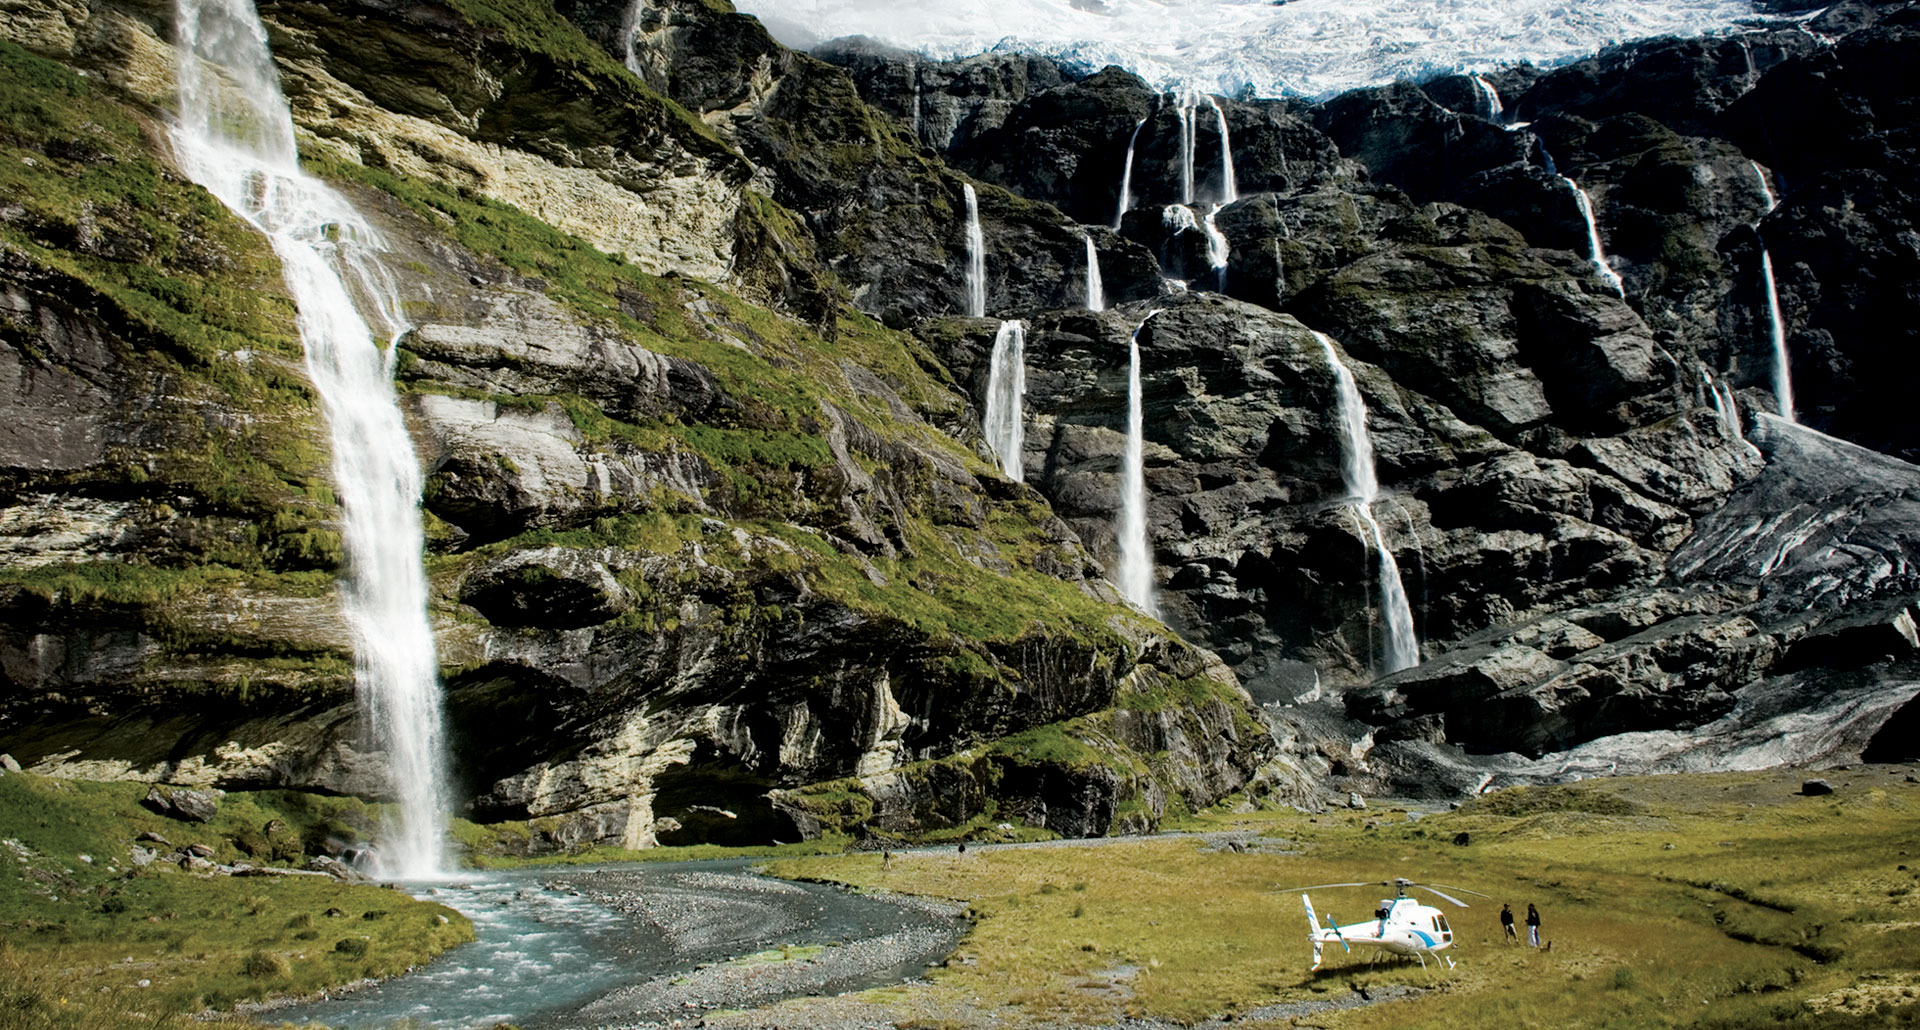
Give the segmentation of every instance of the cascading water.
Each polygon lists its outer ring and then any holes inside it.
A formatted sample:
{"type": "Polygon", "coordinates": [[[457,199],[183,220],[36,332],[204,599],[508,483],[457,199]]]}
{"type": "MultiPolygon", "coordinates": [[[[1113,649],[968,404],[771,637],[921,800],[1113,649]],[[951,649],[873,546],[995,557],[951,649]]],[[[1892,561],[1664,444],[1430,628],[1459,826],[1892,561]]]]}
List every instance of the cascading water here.
{"type": "Polygon", "coordinates": [[[965,229],[967,252],[967,266],[965,274],[966,314],[972,317],[984,317],[986,313],[986,277],[984,259],[984,239],[979,220],[977,195],[972,184],[963,184],[966,219],[965,229]]]}
{"type": "Polygon", "coordinates": [[[381,841],[379,862],[384,875],[419,879],[444,868],[445,742],[435,643],[427,614],[428,589],[422,562],[421,475],[391,381],[391,348],[383,352],[355,299],[378,315],[393,336],[405,330],[390,276],[378,262],[379,238],[346,199],[300,169],[291,119],[253,0],[176,0],[176,36],[180,113],[171,138],[183,171],[267,236],[282,263],[285,283],[297,306],[307,371],[322,399],[331,435],[333,475],[343,511],[347,573],[341,588],[343,611],[355,641],[357,691],[368,717],[374,747],[385,754],[398,816],[381,841]]]}
{"type": "Polygon", "coordinates": [[[1207,255],[1210,267],[1215,273],[1217,290],[1224,294],[1230,253],[1230,246],[1227,239],[1217,226],[1215,218],[1221,209],[1221,205],[1214,205],[1199,222],[1207,238],[1207,255]]]}
{"type": "Polygon", "coordinates": [[[1120,229],[1125,215],[1131,208],[1131,175],[1133,167],[1135,150],[1139,134],[1149,120],[1150,116],[1141,118],[1130,136],[1123,168],[1123,175],[1120,186],[1118,207],[1113,227],[1116,231],[1120,229]]]}
{"type": "Polygon", "coordinates": [[[1146,492],[1144,478],[1144,431],[1143,396],[1138,337],[1149,321],[1161,312],[1157,309],[1148,313],[1131,334],[1128,391],[1127,435],[1124,455],[1121,506],[1118,530],[1118,585],[1126,599],[1146,613],[1158,616],[1153,586],[1153,563],[1146,525],[1146,492]]]}
{"type": "Polygon", "coordinates": [[[1772,378],[1778,413],[1780,417],[1791,423],[1796,422],[1789,353],[1772,261],[1769,252],[1763,248],[1761,269],[1769,320],[1769,331],[1772,354],[1772,378]]]}
{"type": "Polygon", "coordinates": [[[1086,305],[1089,311],[1098,312],[1105,310],[1106,305],[1103,283],[1100,270],[1098,252],[1090,234],[1083,234],[1086,254],[1086,305]]]}
{"type": "Polygon", "coordinates": [[[1471,76],[1471,81],[1480,104],[1479,114],[1487,120],[1499,124],[1504,122],[1504,107],[1497,90],[1481,76],[1471,76]]]}
{"type": "Polygon", "coordinates": [[[992,349],[988,390],[983,421],[983,433],[998,459],[1003,473],[1016,483],[1024,480],[1024,439],[1023,404],[1025,385],[1024,353],[1025,327],[1019,320],[1008,320],[1001,323],[992,349]]]}
{"type": "Polygon", "coordinates": [[[1197,139],[1193,104],[1184,96],[1176,105],[1176,113],[1180,130],[1181,174],[1181,204],[1189,206],[1193,204],[1195,192],[1195,154],[1197,139]]]}
{"type": "Polygon", "coordinates": [[[1419,664],[1419,649],[1411,608],[1398,565],[1384,541],[1384,535],[1370,508],[1379,493],[1372,448],[1366,426],[1367,408],[1350,371],[1340,359],[1329,336],[1316,332],[1336,381],[1335,411],[1342,452],[1342,478],[1355,514],[1364,525],[1378,556],[1378,579],[1386,633],[1380,670],[1384,676],[1419,664]]]}
{"type": "Polygon", "coordinates": [[[1624,298],[1624,285],[1620,277],[1611,267],[1606,259],[1591,200],[1587,193],[1571,178],[1561,174],[1560,178],[1572,193],[1585,223],[1590,251],[1590,260],[1597,272],[1620,297],[1624,298]]]}
{"type": "Polygon", "coordinates": [[[1233,160],[1229,129],[1223,110],[1216,99],[1210,96],[1206,98],[1214,110],[1220,142],[1222,167],[1222,186],[1220,199],[1217,206],[1222,206],[1233,203],[1238,200],[1237,180],[1233,160]]]}
{"type": "MultiPolygon", "coordinates": [[[[1791,377],[1791,365],[1773,265],[1770,254],[1763,242],[1761,271],[1769,323],[1769,339],[1772,356],[1772,380],[1778,414],[1789,423],[1797,423],[1791,377]]],[[[1751,162],[1752,166],[1766,201],[1766,214],[1770,214],[1777,206],[1777,201],[1758,162],[1751,162]]],[[[1754,226],[1757,232],[1759,226],[1757,221],[1754,226]]]]}

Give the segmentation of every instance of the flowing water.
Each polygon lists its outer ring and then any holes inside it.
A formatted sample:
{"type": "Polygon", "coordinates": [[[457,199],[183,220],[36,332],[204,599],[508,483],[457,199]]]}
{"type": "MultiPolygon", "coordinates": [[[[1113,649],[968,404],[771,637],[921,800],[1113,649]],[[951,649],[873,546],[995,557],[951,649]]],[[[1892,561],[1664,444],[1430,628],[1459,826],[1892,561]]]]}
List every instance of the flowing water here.
{"type": "Polygon", "coordinates": [[[1176,114],[1180,128],[1181,180],[1181,204],[1190,206],[1194,203],[1195,187],[1195,152],[1197,144],[1197,137],[1193,104],[1183,96],[1176,105],[1176,114]]]}
{"type": "Polygon", "coordinates": [[[1419,648],[1410,604],[1397,563],[1370,508],[1378,495],[1378,483],[1372,447],[1366,425],[1367,410],[1352,373],[1340,359],[1331,338],[1316,332],[1336,381],[1335,413],[1342,454],[1342,478],[1355,514],[1362,523],[1378,557],[1378,579],[1385,636],[1380,673],[1389,674],[1419,664],[1419,648]]]}
{"type": "Polygon", "coordinates": [[[405,331],[393,279],[378,259],[382,240],[344,197],[300,169],[291,119],[267,45],[267,35],[251,0],[177,0],[176,21],[180,113],[171,135],[183,171],[267,236],[283,265],[283,277],[295,302],[308,373],[322,399],[331,438],[333,479],[342,507],[347,568],[340,593],[355,645],[356,685],[375,751],[383,752],[398,816],[379,841],[376,858],[384,875],[406,878],[428,877],[442,867],[445,745],[436,649],[428,618],[420,511],[421,475],[392,382],[392,338],[405,331]],[[386,340],[377,339],[363,311],[380,321],[386,340]]]}
{"type": "Polygon", "coordinates": [[[1119,192],[1118,207],[1113,226],[1116,231],[1120,229],[1125,215],[1131,208],[1131,178],[1133,167],[1135,150],[1139,134],[1149,120],[1149,116],[1141,119],[1136,125],[1130,137],[1123,166],[1123,173],[1119,192]]]}
{"type": "Polygon", "coordinates": [[[1148,314],[1131,334],[1129,348],[1127,433],[1123,464],[1121,507],[1118,528],[1118,584],[1124,596],[1137,607],[1149,614],[1158,615],[1153,586],[1153,559],[1147,532],[1146,508],[1147,498],[1144,477],[1144,419],[1140,353],[1138,337],[1149,321],[1161,312],[1156,309],[1148,314]]]}
{"type": "Polygon", "coordinates": [[[1216,99],[1210,96],[1206,98],[1214,110],[1221,151],[1222,173],[1222,186],[1219,205],[1223,206],[1238,201],[1238,188],[1232,153],[1229,129],[1223,110],[1216,99]]]}
{"type": "Polygon", "coordinates": [[[963,184],[966,215],[965,229],[967,253],[967,266],[965,276],[966,304],[965,313],[972,317],[984,317],[986,313],[986,280],[983,233],[979,221],[977,193],[971,184],[963,184]]]}
{"type": "Polygon", "coordinates": [[[915,908],[903,907],[819,885],[774,881],[748,874],[752,859],[691,863],[647,863],[592,870],[554,869],[475,873],[469,882],[436,885],[421,895],[458,909],[474,921],[476,939],[405,975],[333,998],[267,1011],[267,1020],[357,1030],[405,1025],[435,1030],[511,1024],[537,1030],[624,1024],[700,1013],[679,995],[691,988],[706,1003],[748,1007],[799,994],[845,991],[896,983],[924,972],[925,964],[951,951],[964,923],[915,908]],[[816,960],[796,962],[785,969],[766,961],[728,977],[727,960],[775,948],[823,946],[816,960]]]}
{"type": "Polygon", "coordinates": [[[1497,90],[1481,76],[1471,76],[1471,80],[1481,108],[1477,113],[1486,120],[1499,124],[1504,122],[1504,107],[1497,90]]]}
{"type": "Polygon", "coordinates": [[[1789,354],[1772,261],[1769,252],[1762,248],[1762,277],[1769,322],[1769,333],[1772,357],[1772,382],[1779,416],[1789,422],[1796,422],[1789,354]]]}
{"type": "Polygon", "coordinates": [[[1590,260],[1597,272],[1616,294],[1624,298],[1624,285],[1620,277],[1611,267],[1606,259],[1590,196],[1572,179],[1563,175],[1561,179],[1572,192],[1585,223],[1588,239],[1590,260]]]}
{"type": "Polygon", "coordinates": [[[1086,305],[1089,311],[1100,312],[1105,310],[1106,302],[1097,249],[1090,234],[1083,234],[1086,256],[1086,305]]]}
{"type": "Polygon", "coordinates": [[[1222,207],[1216,204],[1212,206],[1208,212],[1200,221],[1200,225],[1207,238],[1207,255],[1210,268],[1214,271],[1216,280],[1216,290],[1225,293],[1230,251],[1229,241],[1216,225],[1216,217],[1222,207]]]}
{"type": "Polygon", "coordinates": [[[999,461],[1002,472],[1016,483],[1024,480],[1024,444],[1023,403],[1025,387],[1025,368],[1024,355],[1025,327],[1019,320],[1001,321],[991,353],[989,382],[983,421],[983,434],[999,461]]]}

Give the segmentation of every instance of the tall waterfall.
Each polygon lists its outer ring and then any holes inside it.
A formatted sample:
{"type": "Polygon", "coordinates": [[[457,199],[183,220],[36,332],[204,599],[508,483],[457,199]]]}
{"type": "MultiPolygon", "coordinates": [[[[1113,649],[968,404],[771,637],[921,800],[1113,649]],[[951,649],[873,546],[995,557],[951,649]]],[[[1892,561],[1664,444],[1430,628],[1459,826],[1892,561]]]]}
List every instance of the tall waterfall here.
{"type": "Polygon", "coordinates": [[[1222,166],[1222,190],[1218,204],[1222,206],[1233,203],[1238,200],[1237,178],[1234,167],[1229,130],[1222,108],[1215,98],[1208,95],[1207,99],[1216,116],[1217,130],[1219,134],[1222,166]]]}
{"type": "Polygon", "coordinates": [[[966,302],[966,314],[972,317],[984,317],[986,313],[986,278],[984,258],[984,239],[979,220],[977,195],[972,184],[963,184],[966,215],[965,231],[968,261],[965,276],[966,302]]]}
{"type": "Polygon", "coordinates": [[[1195,154],[1197,139],[1193,105],[1184,96],[1175,107],[1180,130],[1181,176],[1181,204],[1193,205],[1195,192],[1195,154]]]}
{"type": "Polygon", "coordinates": [[[1796,422],[1789,354],[1772,261],[1769,252],[1762,248],[1762,274],[1769,320],[1769,331],[1772,354],[1772,380],[1778,414],[1788,422],[1796,422]]]}
{"type": "Polygon", "coordinates": [[[1015,482],[1024,481],[1024,441],[1023,404],[1025,385],[1024,351],[1025,327],[1019,320],[1001,321],[991,353],[989,382],[983,421],[983,433],[998,459],[1003,473],[1015,482]]]}
{"type": "Polygon", "coordinates": [[[1137,607],[1151,615],[1158,615],[1153,586],[1153,561],[1146,524],[1147,497],[1144,479],[1144,425],[1140,354],[1138,336],[1150,320],[1161,312],[1157,309],[1149,313],[1131,334],[1128,388],[1128,420],[1123,469],[1121,506],[1118,530],[1118,584],[1124,596],[1137,607]]]}
{"type": "Polygon", "coordinates": [[[1479,114],[1487,120],[1498,124],[1504,122],[1504,107],[1497,90],[1483,78],[1477,75],[1469,77],[1480,105],[1479,114]]]}
{"type": "Polygon", "coordinates": [[[1097,250],[1090,234],[1083,234],[1086,256],[1086,305],[1089,311],[1098,312],[1105,310],[1106,303],[1097,250]]]}
{"type": "MultiPolygon", "coordinates": [[[[1771,254],[1762,243],[1762,276],[1769,322],[1769,338],[1772,356],[1772,385],[1776,400],[1776,409],[1781,417],[1789,422],[1797,422],[1791,378],[1790,359],[1771,254]]],[[[1766,213],[1770,214],[1777,206],[1777,201],[1758,162],[1751,162],[1766,201],[1766,213]]]]}
{"type": "Polygon", "coordinates": [[[1131,175],[1133,168],[1135,149],[1140,132],[1148,122],[1150,116],[1142,118],[1136,125],[1129,139],[1120,187],[1117,211],[1113,227],[1116,231],[1120,229],[1125,215],[1131,208],[1131,175]]]}
{"type": "Polygon", "coordinates": [[[1342,478],[1354,511],[1371,537],[1378,557],[1378,580],[1386,632],[1384,652],[1381,658],[1381,674],[1390,674],[1419,664],[1419,649],[1411,608],[1398,565],[1385,543],[1383,533],[1370,508],[1379,493],[1372,448],[1366,425],[1367,412],[1355,379],[1339,357],[1330,338],[1315,331],[1336,381],[1336,414],[1342,453],[1342,478]]]}
{"type": "Polygon", "coordinates": [[[1620,277],[1611,267],[1606,259],[1591,200],[1587,193],[1571,178],[1561,174],[1560,178],[1572,192],[1585,223],[1588,239],[1590,260],[1597,272],[1620,297],[1624,298],[1624,285],[1620,277]]]}
{"type": "Polygon", "coordinates": [[[392,351],[383,349],[361,312],[377,314],[390,338],[405,330],[390,276],[376,258],[382,242],[347,200],[299,167],[292,122],[268,48],[267,35],[251,0],[176,0],[176,49],[181,109],[171,137],[183,171],[266,235],[282,263],[285,282],[295,302],[308,373],[322,399],[331,434],[333,475],[342,505],[347,569],[341,592],[344,614],[355,640],[357,693],[368,716],[374,747],[384,752],[399,815],[380,844],[382,873],[406,878],[429,876],[444,867],[445,739],[434,637],[427,616],[428,587],[422,563],[421,475],[392,385],[392,351]]]}

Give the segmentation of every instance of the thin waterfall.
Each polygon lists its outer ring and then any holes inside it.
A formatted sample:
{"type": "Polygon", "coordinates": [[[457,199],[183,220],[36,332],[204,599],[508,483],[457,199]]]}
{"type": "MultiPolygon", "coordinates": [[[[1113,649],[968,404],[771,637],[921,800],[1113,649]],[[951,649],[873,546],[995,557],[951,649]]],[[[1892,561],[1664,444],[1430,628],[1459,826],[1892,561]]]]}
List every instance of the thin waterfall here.
{"type": "Polygon", "coordinates": [[[911,129],[916,145],[924,145],[922,137],[923,111],[921,70],[917,57],[910,61],[911,87],[911,129]]]}
{"type": "Polygon", "coordinates": [[[977,195],[972,184],[963,184],[966,218],[967,266],[965,276],[966,302],[966,314],[972,317],[984,317],[986,313],[986,277],[984,260],[984,239],[979,220],[977,195]]]}
{"type": "Polygon", "coordinates": [[[1339,357],[1329,336],[1315,332],[1336,379],[1335,411],[1342,453],[1342,478],[1354,512],[1366,528],[1378,557],[1378,577],[1385,628],[1384,654],[1380,657],[1383,676],[1419,664],[1419,648],[1412,613],[1399,568],[1370,507],[1379,494],[1373,451],[1366,426],[1367,411],[1355,379],[1339,357]]]}
{"type": "Polygon", "coordinates": [[[1766,208],[1764,214],[1770,214],[1777,208],[1777,200],[1760,165],[1755,161],[1749,161],[1761,189],[1766,202],[1766,208]]]}
{"type": "Polygon", "coordinates": [[[1121,180],[1117,211],[1113,226],[1116,231],[1120,229],[1125,215],[1131,208],[1131,177],[1137,138],[1151,116],[1141,118],[1130,136],[1123,168],[1123,176],[1121,180]]]}
{"type": "Polygon", "coordinates": [[[1587,193],[1571,178],[1561,174],[1560,178],[1572,192],[1585,223],[1590,251],[1589,257],[1597,272],[1620,297],[1624,298],[1624,285],[1620,277],[1611,267],[1606,259],[1591,200],[1587,193]]]}
{"type": "Polygon", "coordinates": [[[1234,167],[1229,130],[1222,107],[1214,97],[1208,95],[1207,99],[1214,111],[1220,142],[1222,168],[1222,188],[1219,206],[1230,204],[1238,200],[1237,178],[1234,167]]]}
{"type": "Polygon", "coordinates": [[[1773,358],[1772,365],[1773,388],[1780,417],[1791,423],[1796,421],[1789,354],[1773,266],[1769,252],[1763,246],[1761,267],[1769,320],[1769,332],[1773,358]]]}
{"type": "Polygon", "coordinates": [[[1193,106],[1184,95],[1175,107],[1180,129],[1181,179],[1181,204],[1190,206],[1194,203],[1195,183],[1195,151],[1197,143],[1193,106]]]}
{"type": "Polygon", "coordinates": [[[1000,323],[991,354],[989,382],[983,422],[983,433],[999,461],[1001,469],[1008,478],[1016,482],[1024,481],[1024,439],[1023,404],[1025,385],[1024,351],[1025,327],[1021,321],[1007,320],[1000,323]]]}
{"type": "Polygon", "coordinates": [[[1128,388],[1128,416],[1118,537],[1119,563],[1118,570],[1119,586],[1126,599],[1146,613],[1158,616],[1153,586],[1153,560],[1148,538],[1146,514],[1147,497],[1144,479],[1144,425],[1139,334],[1151,319],[1161,312],[1157,309],[1149,313],[1131,334],[1128,388]]]}
{"type": "Polygon", "coordinates": [[[1481,109],[1478,113],[1487,120],[1499,124],[1504,122],[1504,107],[1497,90],[1482,77],[1477,75],[1470,77],[1481,109]]]}
{"type": "Polygon", "coordinates": [[[435,643],[427,614],[428,586],[422,562],[421,474],[391,380],[391,350],[385,352],[361,311],[374,313],[393,337],[406,330],[391,276],[377,258],[382,241],[346,199],[299,167],[293,124],[268,47],[267,35],[251,0],[176,0],[176,54],[181,113],[170,134],[182,171],[266,235],[280,260],[287,287],[295,303],[308,374],[321,397],[330,432],[333,476],[342,506],[347,567],[341,589],[343,613],[354,637],[356,686],[376,750],[384,753],[397,815],[381,839],[378,862],[383,875],[405,878],[429,877],[444,868],[445,736],[435,643]]]}
{"type": "Polygon", "coordinates": [[[1086,256],[1086,305],[1089,311],[1098,312],[1105,310],[1106,303],[1097,250],[1091,234],[1083,234],[1086,256]]]}
{"type": "MultiPolygon", "coordinates": [[[[1790,358],[1774,269],[1770,254],[1762,242],[1762,278],[1769,323],[1769,339],[1772,356],[1772,383],[1778,414],[1788,422],[1797,423],[1791,377],[1790,358]]],[[[1750,162],[1766,200],[1766,214],[1770,214],[1777,206],[1777,201],[1760,166],[1755,162],[1750,162]]],[[[1759,225],[1756,221],[1754,228],[1758,231],[1759,225]]]]}

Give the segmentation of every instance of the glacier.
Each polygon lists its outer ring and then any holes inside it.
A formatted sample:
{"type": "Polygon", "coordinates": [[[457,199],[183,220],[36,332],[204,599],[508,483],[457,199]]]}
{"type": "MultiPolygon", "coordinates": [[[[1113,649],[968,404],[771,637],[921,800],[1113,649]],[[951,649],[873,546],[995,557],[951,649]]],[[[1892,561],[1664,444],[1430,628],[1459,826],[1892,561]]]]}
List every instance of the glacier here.
{"type": "Polygon", "coordinates": [[[1495,5],[1476,0],[1218,0],[950,0],[938,5],[908,5],[889,0],[736,0],[737,9],[757,16],[780,41],[803,50],[837,37],[861,35],[941,60],[1000,51],[1044,55],[1085,71],[1118,64],[1163,90],[1194,88],[1221,95],[1322,98],[1349,89],[1451,73],[1486,71],[1527,61],[1544,67],[1586,56],[1615,43],[1662,35],[1697,36],[1767,21],[1756,13],[1752,0],[1509,0],[1495,5]]]}

